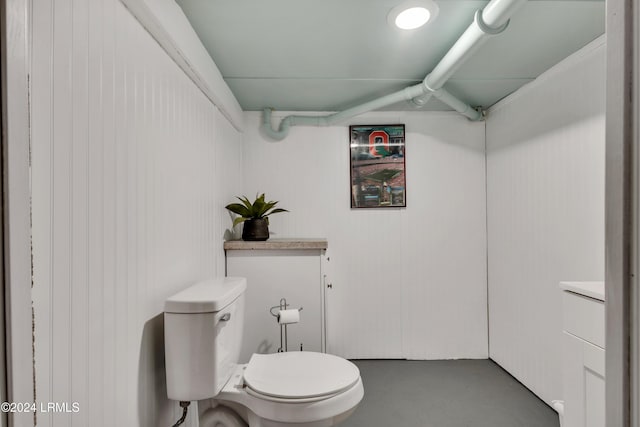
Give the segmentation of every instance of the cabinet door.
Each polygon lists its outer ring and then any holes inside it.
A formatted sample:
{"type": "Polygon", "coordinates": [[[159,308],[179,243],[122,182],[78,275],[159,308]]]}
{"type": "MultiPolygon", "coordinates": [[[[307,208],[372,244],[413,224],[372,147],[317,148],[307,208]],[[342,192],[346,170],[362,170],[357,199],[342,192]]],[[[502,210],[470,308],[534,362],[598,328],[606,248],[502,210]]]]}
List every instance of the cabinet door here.
{"type": "Polygon", "coordinates": [[[239,363],[247,363],[253,353],[275,353],[280,346],[280,327],[275,318],[269,312],[270,307],[278,305],[281,298],[286,298],[289,308],[304,307],[300,314],[300,323],[287,325],[288,351],[299,350],[302,343],[304,350],[321,352],[322,342],[321,253],[314,250],[229,250],[227,254],[227,275],[246,277],[247,281],[244,333],[239,363]]]}
{"type": "Polygon", "coordinates": [[[564,331],[564,394],[565,400],[564,427],[605,427],[605,350],[564,331]]]}

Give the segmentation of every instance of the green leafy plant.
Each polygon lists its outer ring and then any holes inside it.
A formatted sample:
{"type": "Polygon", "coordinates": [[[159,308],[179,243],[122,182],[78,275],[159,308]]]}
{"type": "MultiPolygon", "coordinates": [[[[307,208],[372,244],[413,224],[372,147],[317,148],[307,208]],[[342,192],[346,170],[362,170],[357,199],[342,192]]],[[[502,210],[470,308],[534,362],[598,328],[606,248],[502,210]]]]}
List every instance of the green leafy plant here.
{"type": "Polygon", "coordinates": [[[243,203],[233,203],[226,206],[225,208],[240,216],[234,219],[233,226],[235,226],[247,220],[254,219],[264,219],[268,222],[268,216],[277,213],[284,212],[288,212],[288,210],[280,208],[274,208],[278,201],[265,201],[265,193],[256,196],[256,199],[252,204],[246,196],[238,197],[236,198],[243,203]]]}

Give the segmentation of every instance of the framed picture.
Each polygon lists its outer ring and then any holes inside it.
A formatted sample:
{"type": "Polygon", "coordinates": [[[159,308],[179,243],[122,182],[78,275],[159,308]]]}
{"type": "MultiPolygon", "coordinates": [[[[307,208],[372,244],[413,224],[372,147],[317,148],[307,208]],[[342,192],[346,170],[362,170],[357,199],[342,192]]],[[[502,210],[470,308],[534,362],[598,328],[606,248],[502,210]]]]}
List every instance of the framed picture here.
{"type": "Polygon", "coordinates": [[[405,152],[405,125],[360,125],[350,126],[350,158],[351,208],[359,208],[406,207],[405,152]]]}

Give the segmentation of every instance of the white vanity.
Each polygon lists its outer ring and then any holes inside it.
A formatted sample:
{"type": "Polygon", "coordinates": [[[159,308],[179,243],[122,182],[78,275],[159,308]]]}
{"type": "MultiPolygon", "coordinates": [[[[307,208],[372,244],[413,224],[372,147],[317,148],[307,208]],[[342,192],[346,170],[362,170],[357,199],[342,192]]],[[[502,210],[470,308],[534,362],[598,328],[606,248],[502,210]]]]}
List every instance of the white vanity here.
{"type": "Polygon", "coordinates": [[[604,282],[561,282],[563,315],[563,367],[564,409],[564,427],[605,427],[605,331],[604,282]]]}
{"type": "Polygon", "coordinates": [[[326,239],[271,239],[265,241],[252,242],[237,240],[224,242],[226,258],[226,272],[228,276],[239,276],[247,278],[247,288],[245,292],[245,314],[244,337],[240,357],[241,363],[247,363],[252,353],[274,353],[280,346],[280,328],[275,317],[270,314],[270,307],[279,305],[281,298],[285,298],[291,309],[304,307],[300,314],[300,322],[287,327],[288,350],[299,350],[301,346],[306,350],[324,353],[325,345],[323,267],[324,257],[328,244],[326,239]]]}

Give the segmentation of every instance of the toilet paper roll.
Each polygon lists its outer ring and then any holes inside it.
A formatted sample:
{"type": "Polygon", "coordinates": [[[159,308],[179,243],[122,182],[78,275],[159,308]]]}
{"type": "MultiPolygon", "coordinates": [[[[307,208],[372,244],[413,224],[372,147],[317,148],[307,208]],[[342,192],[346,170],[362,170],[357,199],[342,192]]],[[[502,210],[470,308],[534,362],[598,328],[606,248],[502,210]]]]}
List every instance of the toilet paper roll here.
{"type": "Polygon", "coordinates": [[[278,324],[287,324],[298,323],[300,319],[299,309],[288,309],[286,310],[280,310],[277,317],[278,324]]]}

